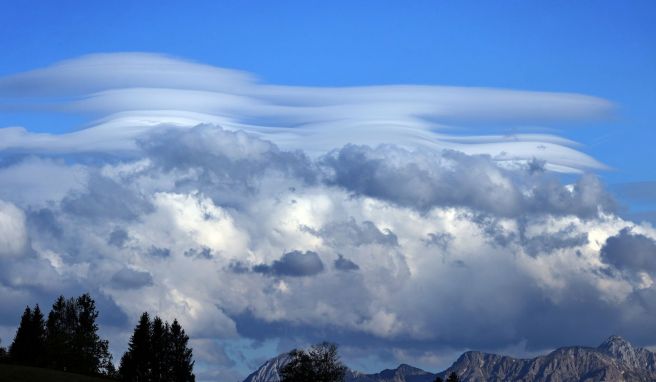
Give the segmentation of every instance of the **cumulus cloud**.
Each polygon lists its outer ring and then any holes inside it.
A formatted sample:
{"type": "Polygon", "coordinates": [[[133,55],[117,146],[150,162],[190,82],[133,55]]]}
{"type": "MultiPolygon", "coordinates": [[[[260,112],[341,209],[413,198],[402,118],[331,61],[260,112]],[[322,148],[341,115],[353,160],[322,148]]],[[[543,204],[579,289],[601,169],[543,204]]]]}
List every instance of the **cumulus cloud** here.
{"type": "MultiPolygon", "coordinates": [[[[497,122],[600,117],[609,109],[606,101],[580,95],[518,92],[503,90],[404,86],[321,89],[266,85],[245,74],[155,55],[125,54],[84,57],[44,69],[0,79],[1,109],[41,109],[45,97],[55,99],[49,110],[98,113],[101,119],[80,130],[60,135],[36,134],[17,127],[0,130],[0,302],[14,313],[14,319],[0,315],[3,324],[14,323],[26,301],[51,302],[53,290],[72,295],[89,290],[100,300],[117,344],[124,343],[137,316],[146,309],[169,321],[177,316],[198,347],[199,363],[218,362],[228,368],[241,361],[237,351],[224,351],[223,344],[247,347],[260,358],[293,346],[328,339],[340,342],[350,358],[379,357],[389,363],[417,353],[434,369],[452,360],[436,357],[469,348],[494,350],[520,347],[528,352],[572,342],[593,344],[610,333],[623,333],[640,345],[656,344],[656,296],[653,255],[656,232],[652,226],[628,221],[615,214],[615,205],[599,178],[591,173],[562,178],[553,171],[580,171],[604,167],[565,139],[546,135],[454,137],[441,132],[440,117],[452,122],[474,117],[497,122]],[[49,170],[58,175],[56,179],[43,177],[49,170]]],[[[216,375],[210,364],[203,373],[216,375]]]]}
{"type": "Polygon", "coordinates": [[[0,200],[0,257],[13,257],[21,255],[26,249],[27,239],[26,220],[24,212],[11,203],[0,200]]]}
{"type": "Polygon", "coordinates": [[[656,273],[656,240],[639,233],[632,233],[630,229],[624,228],[616,235],[608,238],[601,250],[601,258],[607,263],[621,270],[640,271],[644,271],[652,273],[656,273]]]}

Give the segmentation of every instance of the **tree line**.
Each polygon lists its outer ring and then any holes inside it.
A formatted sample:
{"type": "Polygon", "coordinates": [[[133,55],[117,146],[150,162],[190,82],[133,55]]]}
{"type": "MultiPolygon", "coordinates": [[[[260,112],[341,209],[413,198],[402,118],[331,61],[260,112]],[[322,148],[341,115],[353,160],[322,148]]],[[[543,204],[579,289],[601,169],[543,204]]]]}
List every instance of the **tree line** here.
{"type": "Polygon", "coordinates": [[[22,315],[13,341],[8,349],[0,348],[0,362],[27,366],[47,368],[89,375],[102,376],[128,382],[195,382],[193,370],[194,364],[192,350],[188,345],[189,337],[176,319],[170,324],[157,317],[152,320],[147,312],[143,313],[130,339],[128,349],[121,358],[119,370],[115,368],[109,349],[109,342],[101,338],[98,333],[99,328],[96,322],[99,314],[94,301],[88,293],[78,297],[66,299],[62,296],[56,299],[46,319],[37,303],[33,308],[27,306],[22,315]]]}

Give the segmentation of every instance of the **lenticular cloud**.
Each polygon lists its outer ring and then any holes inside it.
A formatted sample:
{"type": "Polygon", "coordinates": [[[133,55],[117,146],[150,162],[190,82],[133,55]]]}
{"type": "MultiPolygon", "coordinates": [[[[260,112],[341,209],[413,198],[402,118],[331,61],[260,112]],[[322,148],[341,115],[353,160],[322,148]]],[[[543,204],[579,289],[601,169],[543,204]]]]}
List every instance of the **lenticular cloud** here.
{"type": "Polygon", "coordinates": [[[596,119],[606,116],[612,108],[607,100],[577,94],[529,92],[493,89],[428,86],[377,86],[342,88],[317,88],[268,85],[245,73],[208,66],[154,54],[124,53],[93,55],[67,61],[45,68],[0,78],[0,109],[8,111],[34,111],[94,116],[84,129],[61,135],[33,134],[19,127],[0,129],[0,149],[13,151],[47,153],[112,152],[130,152],[135,150],[135,141],[163,125],[188,128],[204,123],[218,124],[229,130],[243,130],[273,142],[283,149],[301,149],[316,156],[347,143],[373,145],[392,143],[408,147],[457,150],[470,154],[487,154],[501,162],[511,163],[528,161],[534,158],[544,161],[550,170],[573,172],[603,168],[603,164],[575,149],[573,142],[548,134],[452,134],[453,128],[465,123],[507,124],[511,127],[537,123],[596,119]]]}
{"type": "Polygon", "coordinates": [[[198,344],[220,350],[203,353],[207,363],[231,367],[224,347],[244,342],[253,347],[277,340],[281,347],[329,339],[342,343],[346,358],[377,357],[407,362],[411,356],[443,366],[442,354],[469,348],[493,349],[519,347],[525,352],[567,343],[590,343],[617,331],[643,345],[656,344],[656,292],[653,253],[656,229],[622,219],[615,214],[616,205],[592,170],[604,166],[576,149],[572,142],[550,135],[452,135],[444,126],[476,119],[498,123],[598,118],[609,110],[607,101],[581,95],[415,86],[344,88],[306,88],[266,85],[245,74],[154,55],[120,54],[91,56],[0,79],[3,110],[45,110],[51,113],[81,113],[95,119],[87,128],[62,134],[39,134],[17,127],[0,129],[0,292],[2,338],[7,338],[25,301],[51,302],[53,295],[90,291],[97,296],[117,354],[135,316],[147,309],[169,320],[177,316],[198,344]],[[585,172],[566,185],[556,171],[585,172]],[[622,248],[637,249],[635,259],[622,248]]]}

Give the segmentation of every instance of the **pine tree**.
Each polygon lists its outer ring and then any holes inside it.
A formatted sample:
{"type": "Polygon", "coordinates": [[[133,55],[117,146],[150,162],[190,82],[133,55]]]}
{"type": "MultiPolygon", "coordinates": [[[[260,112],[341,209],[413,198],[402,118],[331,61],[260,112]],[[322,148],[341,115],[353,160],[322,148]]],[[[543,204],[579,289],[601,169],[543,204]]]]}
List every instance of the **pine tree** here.
{"type": "Polygon", "coordinates": [[[44,317],[38,304],[33,308],[30,324],[30,341],[31,365],[40,366],[44,366],[46,359],[45,345],[46,337],[46,333],[44,317]]]}
{"type": "Polygon", "coordinates": [[[437,376],[433,382],[444,382],[444,381],[441,377],[437,376]]]}
{"type": "Polygon", "coordinates": [[[11,362],[19,364],[30,365],[32,356],[30,351],[31,339],[33,335],[32,330],[32,310],[28,305],[24,311],[14,339],[9,349],[9,355],[11,362]]]}
{"type": "Polygon", "coordinates": [[[192,350],[188,345],[189,338],[176,319],[175,318],[170,327],[170,333],[171,355],[170,361],[172,366],[173,381],[180,382],[195,382],[195,376],[193,373],[193,368],[194,364],[192,350]]]}
{"type": "Polygon", "coordinates": [[[446,382],[460,382],[460,378],[458,376],[455,372],[451,372],[447,378],[446,382]]]}
{"type": "Polygon", "coordinates": [[[192,349],[188,347],[189,338],[176,319],[171,325],[156,316],[152,322],[147,312],[144,312],[135,328],[127,350],[122,357],[119,372],[122,381],[131,382],[195,382],[193,371],[194,363],[192,349]]]}
{"type": "Polygon", "coordinates": [[[42,366],[45,359],[44,348],[45,350],[45,332],[43,316],[38,304],[32,309],[28,306],[23,313],[15,338],[9,350],[9,355],[11,362],[24,365],[37,366],[42,366]]]}
{"type": "Polygon", "coordinates": [[[65,370],[67,365],[71,362],[67,361],[71,358],[70,349],[66,341],[70,335],[70,331],[67,327],[66,312],[66,301],[63,296],[59,296],[53,305],[47,319],[46,326],[46,356],[47,360],[46,365],[51,368],[65,370]]]}
{"type": "Polygon", "coordinates": [[[144,312],[141,316],[139,322],[135,328],[133,334],[130,339],[127,352],[123,356],[120,364],[119,373],[122,380],[126,382],[145,382],[151,380],[151,322],[148,313],[144,312]]]}
{"type": "Polygon", "coordinates": [[[170,364],[169,360],[171,352],[170,328],[168,324],[163,322],[160,317],[156,316],[152,322],[151,339],[151,373],[153,381],[164,381],[173,380],[171,364],[170,364]]]}

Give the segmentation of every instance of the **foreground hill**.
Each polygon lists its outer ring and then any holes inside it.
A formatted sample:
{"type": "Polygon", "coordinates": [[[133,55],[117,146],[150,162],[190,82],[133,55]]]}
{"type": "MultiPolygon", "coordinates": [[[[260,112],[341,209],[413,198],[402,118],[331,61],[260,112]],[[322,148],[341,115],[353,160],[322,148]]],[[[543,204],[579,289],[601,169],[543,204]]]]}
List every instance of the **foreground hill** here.
{"type": "Polygon", "coordinates": [[[110,382],[116,380],[105,378],[87,376],[48,369],[22,366],[2,364],[0,364],[0,382],[110,382]]]}
{"type": "MultiPolygon", "coordinates": [[[[633,347],[629,342],[618,336],[612,336],[597,348],[583,347],[568,347],[560,348],[546,355],[530,359],[521,359],[494,354],[472,351],[464,353],[452,366],[437,375],[445,379],[452,372],[458,374],[463,382],[603,382],[656,382],[656,354],[646,349],[633,347]]],[[[388,369],[376,374],[366,374],[350,370],[346,373],[346,382],[433,382],[436,375],[408,365],[401,365],[395,369],[388,369]]],[[[243,382],[280,382],[278,371],[289,361],[287,355],[283,354],[267,362],[243,382]]]]}

